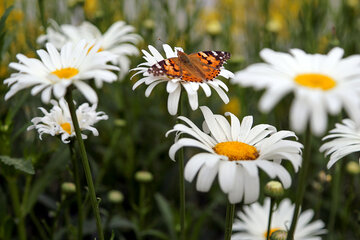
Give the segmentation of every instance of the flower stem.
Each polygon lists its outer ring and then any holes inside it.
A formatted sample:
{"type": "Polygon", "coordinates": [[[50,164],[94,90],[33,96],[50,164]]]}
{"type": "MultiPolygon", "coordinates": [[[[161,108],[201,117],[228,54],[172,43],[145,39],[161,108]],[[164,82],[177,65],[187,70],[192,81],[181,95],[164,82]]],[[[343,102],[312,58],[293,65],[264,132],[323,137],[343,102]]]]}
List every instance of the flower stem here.
{"type": "MultiPolygon", "coordinates": [[[[179,171],[179,191],[180,211],[180,240],[185,240],[185,192],[185,188],[184,169],[184,150],[182,147],[179,151],[178,157],[179,171]]],[[[179,115],[181,116],[183,113],[183,106],[184,98],[185,97],[181,96],[180,103],[179,115]]]]}
{"type": "Polygon", "coordinates": [[[72,93],[72,91],[68,89],[68,90],[65,97],[67,102],[68,102],[70,112],[74,127],[76,135],[76,138],[79,144],[80,151],[82,162],[89,191],[90,198],[93,211],[94,215],[95,215],[96,223],[99,239],[100,240],[104,240],[103,230],[102,228],[100,214],[94,186],[92,178],[92,175],[90,167],[85,148],[76,114],[75,106],[73,102],[72,93]]]}
{"type": "Polygon", "coordinates": [[[75,147],[73,141],[70,141],[69,146],[70,148],[71,162],[72,160],[74,178],[76,187],[76,195],[78,211],[78,233],[77,231],[78,239],[80,240],[82,239],[83,225],[83,205],[81,193],[80,174],[79,175],[80,172],[78,160],[76,157],[75,147]]]}
{"type": "Polygon", "coordinates": [[[7,180],[11,198],[12,200],[14,211],[16,217],[17,223],[17,229],[19,237],[20,240],[25,240],[27,239],[26,235],[26,231],[24,219],[22,215],[20,203],[16,177],[10,176],[12,177],[7,177],[7,180]]]}
{"type": "Polygon", "coordinates": [[[225,231],[225,240],[229,240],[231,239],[232,231],[233,222],[235,210],[235,204],[231,204],[228,200],[227,202],[226,216],[225,231]]]}
{"type": "Polygon", "coordinates": [[[273,212],[273,210],[275,202],[273,198],[270,198],[271,203],[270,201],[269,217],[268,222],[267,233],[266,240],[269,240],[270,236],[271,228],[271,224],[273,212]]]}
{"type": "Polygon", "coordinates": [[[340,161],[336,164],[335,169],[334,178],[332,182],[332,197],[331,204],[329,221],[328,226],[329,236],[331,236],[330,240],[334,238],[333,234],[333,230],[336,216],[340,193],[340,189],[341,171],[341,163],[340,161]]]}
{"type": "Polygon", "coordinates": [[[311,134],[310,127],[308,126],[305,134],[304,151],[304,156],[301,169],[300,168],[299,179],[299,187],[297,188],[295,204],[295,208],[294,212],[290,229],[287,236],[287,240],[293,240],[299,213],[300,209],[300,207],[302,204],[306,186],[307,184],[307,177],[310,163],[311,143],[311,134]]]}

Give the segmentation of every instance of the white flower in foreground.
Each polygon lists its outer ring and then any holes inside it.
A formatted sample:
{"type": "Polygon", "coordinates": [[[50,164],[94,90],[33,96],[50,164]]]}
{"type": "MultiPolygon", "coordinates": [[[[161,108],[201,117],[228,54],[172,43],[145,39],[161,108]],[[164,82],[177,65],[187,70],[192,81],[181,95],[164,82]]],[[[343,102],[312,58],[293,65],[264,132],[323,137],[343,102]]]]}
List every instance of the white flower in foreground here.
{"type": "Polygon", "coordinates": [[[128,73],[130,64],[129,56],[139,55],[139,49],[133,44],[137,44],[141,38],[139,35],[134,33],[135,29],[133,26],[127,25],[122,21],[118,21],[112,24],[108,30],[103,35],[101,32],[96,26],[89,22],[86,21],[77,26],[66,24],[59,26],[53,21],[53,26],[47,28],[46,35],[42,35],[36,40],[40,43],[49,42],[53,44],[56,48],[60,49],[65,43],[70,42],[76,43],[83,39],[91,41],[94,40],[99,46],[98,51],[107,51],[117,56],[111,62],[120,67],[120,72],[121,78],[128,73]]]}
{"type": "Polygon", "coordinates": [[[328,142],[323,144],[320,148],[320,152],[325,152],[325,156],[330,155],[330,160],[327,165],[327,168],[331,168],[333,164],[343,157],[352,153],[360,151],[360,126],[356,124],[353,120],[347,119],[343,119],[342,124],[338,123],[336,124],[334,129],[329,132],[330,134],[324,137],[323,140],[329,140],[328,142]]]}
{"type": "MultiPolygon", "coordinates": [[[[50,100],[54,107],[48,112],[42,107],[38,108],[43,112],[44,116],[42,117],[37,117],[32,119],[33,125],[29,126],[27,130],[36,129],[39,134],[39,138],[42,139],[42,134],[48,134],[53,136],[57,135],[61,135],[61,138],[64,143],[68,143],[70,140],[69,138],[75,136],[75,130],[72,121],[68,105],[64,98],[59,100],[59,103],[53,100],[50,100]]],[[[94,136],[98,136],[99,134],[96,128],[93,127],[94,124],[101,120],[107,120],[108,116],[103,112],[96,112],[97,105],[95,104],[90,107],[88,103],[84,103],[77,108],[76,113],[81,131],[90,130],[94,136]]],[[[86,139],[87,137],[84,133],[81,138],[86,139]]]]}
{"type": "MultiPolygon", "coordinates": [[[[268,222],[270,205],[270,198],[265,198],[263,206],[258,203],[254,203],[249,206],[244,206],[242,212],[239,211],[233,225],[233,231],[241,231],[232,235],[232,240],[265,240],[267,235],[268,222]]],[[[310,209],[301,213],[299,216],[296,229],[294,235],[294,240],[319,240],[323,239],[319,236],[328,232],[324,229],[325,225],[323,221],[319,220],[312,222],[311,221],[314,215],[314,211],[310,209]]],[[[278,230],[287,231],[290,227],[295,206],[291,202],[289,199],[283,199],[273,212],[270,231],[270,234],[278,230]]]]}
{"type": "Polygon", "coordinates": [[[184,176],[186,180],[192,182],[198,172],[196,188],[199,191],[205,192],[209,190],[217,174],[220,186],[223,192],[228,194],[228,198],[231,203],[237,203],[243,200],[244,203],[250,203],[256,201],[259,195],[259,174],[258,169],[262,169],[265,172],[272,178],[278,177],[285,188],[291,187],[291,176],[281,164],[281,160],[289,160],[297,172],[302,160],[301,153],[302,144],[285,138],[296,137],[292,131],[281,131],[277,132],[273,126],[266,124],[262,124],[252,127],[253,123],[252,116],[244,117],[241,123],[238,118],[231,113],[224,114],[231,117],[231,125],[223,115],[214,115],[207,106],[200,107],[204,117],[203,131],[186,117],[181,116],[178,118],[187,124],[176,124],[173,129],[167,132],[167,135],[172,132],[177,132],[175,142],[171,147],[168,154],[173,161],[175,158],[175,154],[181,147],[196,147],[206,151],[195,155],[186,163],[184,176]],[[187,134],[192,138],[184,137],[179,138],[180,134],[187,134]]]}
{"type": "Polygon", "coordinates": [[[319,136],[324,134],[327,128],[327,113],[334,114],[339,114],[343,106],[348,115],[355,120],[360,122],[360,93],[360,55],[355,55],[342,59],[344,53],[343,49],[337,47],[331,50],[327,55],[317,54],[308,54],[299,49],[291,49],[289,54],[281,52],[276,52],[270,49],[263,49],[259,54],[266,63],[260,63],[254,64],[243,70],[235,73],[235,77],[232,82],[237,83],[243,86],[252,86],[257,89],[266,89],[265,93],[260,100],[259,105],[260,110],[266,113],[270,111],[278,102],[282,98],[290,92],[294,92],[295,97],[292,103],[290,111],[290,123],[291,127],[295,132],[300,133],[304,132],[308,122],[311,121],[311,129],[314,134],[319,136]]]}
{"type": "Polygon", "coordinates": [[[187,93],[190,106],[195,111],[198,107],[198,90],[201,87],[208,98],[211,94],[210,86],[217,92],[224,103],[228,103],[229,99],[225,92],[229,88],[220,80],[213,78],[219,75],[226,78],[233,77],[233,73],[223,68],[222,64],[230,57],[230,53],[209,51],[203,56],[207,56],[214,61],[208,65],[206,60],[201,61],[203,52],[188,55],[183,53],[182,49],[176,47],[174,50],[168,45],[164,43],[163,48],[165,52],[167,60],[163,61],[163,56],[151,45],[148,46],[150,52],[143,50],[145,62],[140,64],[130,71],[138,71],[132,77],[142,73],[143,78],[137,81],[133,86],[133,90],[143,83],[148,86],[145,92],[145,96],[148,97],[155,86],[162,82],[167,82],[166,90],[169,94],[167,105],[169,113],[174,116],[177,112],[182,86],[187,93]],[[212,75],[211,79],[207,79],[204,73],[212,75]],[[182,59],[185,54],[185,60],[182,59]],[[203,78],[198,76],[203,75],[203,78]],[[214,64],[214,66],[209,65],[214,64]]]}
{"type": "Polygon", "coordinates": [[[21,54],[17,54],[18,63],[10,63],[10,67],[20,72],[14,73],[7,79],[3,82],[11,87],[5,96],[5,101],[21,90],[26,88],[33,87],[30,94],[35,95],[42,91],[41,100],[47,104],[51,98],[51,91],[57,99],[64,97],[68,86],[73,85],[92,103],[96,103],[98,100],[96,93],[89,85],[85,83],[85,80],[94,79],[99,82],[112,82],[116,80],[118,76],[109,70],[119,70],[114,66],[105,63],[114,56],[106,51],[98,52],[99,45],[93,45],[86,41],[81,41],[77,44],[69,43],[63,46],[60,52],[50,43],[46,44],[47,52],[43,49],[36,51],[41,60],[33,58],[29,58],[21,54]]]}

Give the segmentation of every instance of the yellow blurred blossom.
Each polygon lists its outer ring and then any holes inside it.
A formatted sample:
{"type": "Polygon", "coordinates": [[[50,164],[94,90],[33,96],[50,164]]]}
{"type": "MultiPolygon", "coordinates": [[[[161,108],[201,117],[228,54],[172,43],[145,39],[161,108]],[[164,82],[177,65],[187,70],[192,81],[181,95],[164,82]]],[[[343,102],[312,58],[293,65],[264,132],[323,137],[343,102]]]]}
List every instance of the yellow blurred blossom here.
{"type": "Polygon", "coordinates": [[[88,18],[94,18],[96,14],[96,13],[99,9],[98,7],[97,0],[85,0],[84,9],[85,13],[88,18]]]}
{"type": "Polygon", "coordinates": [[[231,97],[229,103],[225,105],[223,105],[221,111],[222,113],[229,112],[233,113],[236,116],[240,116],[241,112],[241,107],[240,100],[236,97],[231,97]]]}

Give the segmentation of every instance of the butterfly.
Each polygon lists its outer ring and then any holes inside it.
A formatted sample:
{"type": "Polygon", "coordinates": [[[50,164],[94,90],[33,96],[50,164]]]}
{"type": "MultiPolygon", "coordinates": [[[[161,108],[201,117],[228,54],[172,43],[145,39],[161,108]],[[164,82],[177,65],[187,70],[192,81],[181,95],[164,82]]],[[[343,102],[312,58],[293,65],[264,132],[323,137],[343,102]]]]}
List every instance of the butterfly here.
{"type": "Polygon", "coordinates": [[[191,82],[202,82],[213,79],[219,75],[220,69],[223,65],[230,57],[230,53],[221,51],[202,51],[195,53],[189,54],[189,55],[181,51],[177,51],[177,57],[165,59],[151,66],[148,70],[149,73],[155,76],[159,76],[166,75],[170,78],[179,78],[184,81],[191,82]]]}

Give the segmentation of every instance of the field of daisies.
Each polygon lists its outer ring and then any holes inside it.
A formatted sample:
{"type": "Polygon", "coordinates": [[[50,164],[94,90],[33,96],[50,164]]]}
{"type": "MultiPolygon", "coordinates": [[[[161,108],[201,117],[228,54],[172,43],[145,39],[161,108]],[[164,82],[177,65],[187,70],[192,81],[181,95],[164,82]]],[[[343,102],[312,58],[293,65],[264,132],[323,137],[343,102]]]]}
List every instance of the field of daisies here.
{"type": "Polygon", "coordinates": [[[0,4],[0,240],[190,240],[209,239],[220,240],[360,240],[360,59],[360,2],[356,0],[211,0],[46,0],[4,0],[0,4]]]}

